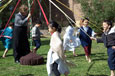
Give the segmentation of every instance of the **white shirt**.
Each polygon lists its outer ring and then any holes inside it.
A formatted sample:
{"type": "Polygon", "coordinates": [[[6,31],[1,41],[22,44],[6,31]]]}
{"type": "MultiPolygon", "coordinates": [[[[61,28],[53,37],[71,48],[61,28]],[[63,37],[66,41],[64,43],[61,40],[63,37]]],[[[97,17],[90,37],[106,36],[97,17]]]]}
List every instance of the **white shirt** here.
{"type": "Polygon", "coordinates": [[[68,26],[66,29],[66,31],[64,35],[64,37],[70,39],[71,41],[73,36],[74,30],[74,28],[72,26],[68,26]]]}
{"type": "MultiPolygon", "coordinates": [[[[90,26],[83,26],[84,31],[87,32],[88,31],[88,27],[90,26]]],[[[92,35],[90,36],[94,37],[96,33],[92,30],[92,35]]],[[[80,29],[78,29],[78,32],[80,32],[80,29]]]]}

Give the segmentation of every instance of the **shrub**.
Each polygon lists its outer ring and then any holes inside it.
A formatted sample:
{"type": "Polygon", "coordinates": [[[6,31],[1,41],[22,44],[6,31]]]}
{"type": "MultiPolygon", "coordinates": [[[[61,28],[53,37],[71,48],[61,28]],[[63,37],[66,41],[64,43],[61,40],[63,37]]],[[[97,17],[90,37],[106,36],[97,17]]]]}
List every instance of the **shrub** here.
{"type": "Polygon", "coordinates": [[[90,22],[94,22],[91,24],[91,26],[96,32],[100,32],[100,30],[99,30],[101,27],[102,21],[106,19],[114,21],[115,19],[115,11],[114,13],[115,9],[115,1],[113,0],[109,1],[111,0],[74,0],[80,3],[82,7],[82,9],[86,18],[87,17],[92,21],[90,22]],[[92,25],[96,25],[99,29],[96,28],[92,25]]]}

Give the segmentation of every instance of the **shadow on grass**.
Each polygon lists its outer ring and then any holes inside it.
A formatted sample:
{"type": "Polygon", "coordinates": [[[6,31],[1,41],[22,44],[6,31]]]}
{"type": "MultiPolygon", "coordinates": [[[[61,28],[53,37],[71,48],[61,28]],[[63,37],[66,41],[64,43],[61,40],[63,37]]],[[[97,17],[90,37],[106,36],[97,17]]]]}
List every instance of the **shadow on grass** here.
{"type": "MultiPolygon", "coordinates": [[[[102,61],[104,58],[102,57],[106,56],[104,54],[106,53],[94,53],[96,54],[91,54],[91,57],[96,57],[103,58],[102,61]],[[101,56],[98,56],[99,55],[101,56]]],[[[75,57],[85,57],[85,54],[77,54],[79,55],[75,57]]],[[[70,58],[72,57],[73,59],[73,55],[68,55],[69,59],[70,58]]],[[[67,52],[68,54],[70,53],[68,52],[67,52]]]]}
{"type": "Polygon", "coordinates": [[[87,71],[88,73],[92,67],[95,63],[96,62],[92,62],[87,71]]]}
{"type": "MultiPolygon", "coordinates": [[[[91,54],[91,57],[94,58],[96,58],[91,61],[93,61],[106,60],[107,60],[105,53],[94,53],[96,54],[91,54]]],[[[78,57],[86,56],[84,55],[86,54],[82,54],[78,55],[78,57]]]]}
{"type": "Polygon", "coordinates": [[[13,54],[12,54],[8,55],[5,56],[8,57],[13,56],[13,54]]]}
{"type": "Polygon", "coordinates": [[[100,75],[95,75],[87,74],[87,76],[109,76],[107,75],[102,75],[104,74],[100,75]]]}
{"type": "MultiPolygon", "coordinates": [[[[4,58],[8,57],[13,56],[13,54],[9,55],[5,55],[7,56],[4,58]]],[[[1,55],[0,57],[2,59],[4,59],[1,55]]]]}
{"type": "Polygon", "coordinates": [[[96,62],[92,62],[87,71],[87,76],[107,76],[109,75],[105,75],[101,74],[103,75],[98,75],[88,74],[88,73],[95,63],[96,62]]]}
{"type": "Polygon", "coordinates": [[[101,61],[99,60],[103,61],[101,60],[105,61],[103,60],[107,61],[107,58],[97,58],[99,59],[94,59],[91,61],[101,61]]]}
{"type": "Polygon", "coordinates": [[[75,58],[79,57],[79,56],[67,55],[65,56],[68,58],[75,58]]]}
{"type": "Polygon", "coordinates": [[[94,56],[95,59],[91,60],[93,61],[97,61],[104,60],[102,61],[107,60],[107,58],[105,54],[106,53],[96,53],[94,56]]]}
{"type": "Polygon", "coordinates": [[[88,73],[95,63],[96,62],[92,62],[87,71],[87,75],[85,76],[107,76],[109,75],[105,75],[101,74],[103,75],[98,75],[88,74],[88,73]]]}
{"type": "Polygon", "coordinates": [[[49,45],[50,41],[51,40],[45,40],[41,41],[41,43],[42,47],[44,45],[49,45]]]}
{"type": "MultiPolygon", "coordinates": [[[[96,54],[92,54],[90,55],[96,57],[100,57],[104,56],[105,53],[94,53],[96,54]],[[101,55],[102,56],[97,56],[97,55],[101,55]]],[[[79,57],[85,56],[85,54],[78,54],[79,57]]]]}
{"type": "Polygon", "coordinates": [[[34,76],[34,74],[28,74],[26,75],[19,75],[22,76],[34,76]]]}

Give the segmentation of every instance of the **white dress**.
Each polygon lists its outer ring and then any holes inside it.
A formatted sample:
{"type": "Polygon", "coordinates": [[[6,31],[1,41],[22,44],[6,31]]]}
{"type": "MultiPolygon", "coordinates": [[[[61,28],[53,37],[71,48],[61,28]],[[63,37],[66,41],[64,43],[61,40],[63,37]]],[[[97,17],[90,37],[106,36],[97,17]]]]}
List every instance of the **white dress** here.
{"type": "Polygon", "coordinates": [[[73,34],[74,32],[74,28],[72,26],[68,26],[66,29],[66,31],[63,37],[63,44],[64,50],[73,51],[74,51],[76,47],[80,46],[81,42],[80,44],[80,40],[78,36],[74,36],[73,34]],[[72,42],[69,41],[72,40],[72,42]]]}
{"type": "Polygon", "coordinates": [[[58,32],[54,32],[51,37],[50,43],[50,47],[47,57],[47,62],[46,66],[47,68],[48,76],[54,76],[54,74],[52,70],[52,65],[55,61],[58,65],[58,72],[59,70],[60,74],[64,74],[65,72],[69,72],[69,70],[66,64],[59,55],[63,53],[63,49],[62,42],[58,32]],[[62,53],[58,53],[58,51],[61,51],[62,53]],[[54,50],[57,52],[52,51],[54,50]]]}

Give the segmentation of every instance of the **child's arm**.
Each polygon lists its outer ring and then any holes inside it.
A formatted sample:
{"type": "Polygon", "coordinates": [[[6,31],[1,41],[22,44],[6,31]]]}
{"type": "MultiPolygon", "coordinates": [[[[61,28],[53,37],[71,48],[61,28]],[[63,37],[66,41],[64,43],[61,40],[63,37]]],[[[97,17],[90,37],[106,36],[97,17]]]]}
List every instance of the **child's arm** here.
{"type": "Polygon", "coordinates": [[[96,35],[96,34],[92,29],[92,35],[90,36],[95,37],[96,35]]]}
{"type": "Polygon", "coordinates": [[[101,38],[96,38],[97,43],[103,43],[103,39],[101,38]]]}
{"type": "Polygon", "coordinates": [[[32,14],[28,14],[28,15],[23,21],[19,15],[16,15],[15,20],[16,24],[18,25],[22,25],[26,22],[27,22],[31,15],[32,14]]]}
{"type": "Polygon", "coordinates": [[[18,25],[16,26],[21,25],[23,25],[26,21],[27,23],[28,18],[25,18],[23,21],[20,16],[16,16],[15,19],[16,24],[14,25],[18,25]]]}
{"type": "Polygon", "coordinates": [[[98,38],[90,37],[91,40],[96,40],[98,44],[99,43],[103,43],[103,39],[102,38],[98,38]]]}

